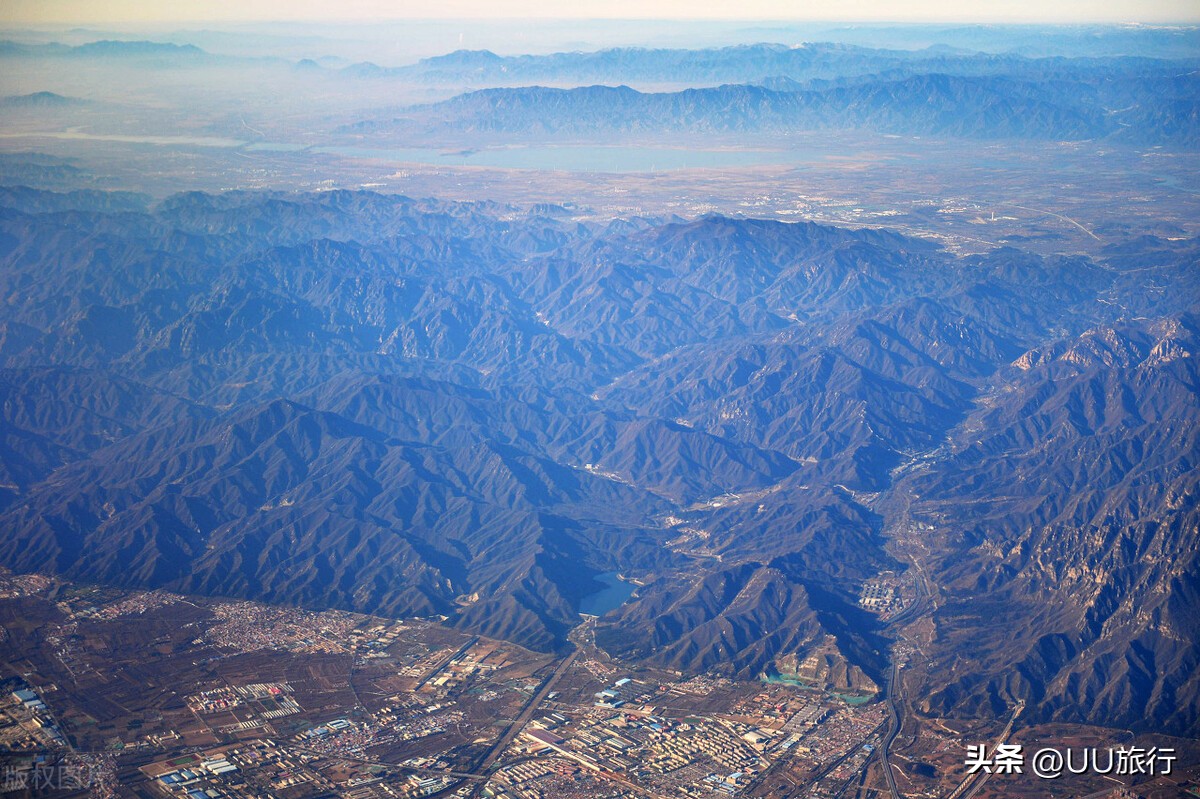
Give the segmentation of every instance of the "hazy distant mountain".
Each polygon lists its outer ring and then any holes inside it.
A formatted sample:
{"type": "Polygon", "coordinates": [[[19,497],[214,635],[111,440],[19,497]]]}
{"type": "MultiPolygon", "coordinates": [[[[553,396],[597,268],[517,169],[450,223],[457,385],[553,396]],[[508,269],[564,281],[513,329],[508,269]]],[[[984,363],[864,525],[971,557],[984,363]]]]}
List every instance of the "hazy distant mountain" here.
{"type": "Polygon", "coordinates": [[[596,640],[615,653],[687,672],[715,670],[747,677],[814,655],[829,686],[870,689],[883,683],[886,641],[876,620],[855,604],[862,583],[884,569],[904,569],[884,548],[884,529],[919,523],[940,597],[934,641],[913,673],[937,713],[1002,713],[1015,698],[1028,702],[1024,720],[1066,719],[1196,735],[1198,648],[1196,430],[1200,241],[1134,239],[1098,258],[1037,256],[1007,248],[964,259],[897,233],[722,217],[581,224],[557,209],[409,200],[361,192],[181,194],[151,206],[142,197],[0,191],[0,297],[0,561],[16,569],[53,571],[80,579],[401,615],[445,615],[454,624],[548,650],[560,647],[595,574],[617,570],[645,581],[636,598],[600,621],[596,640]]]}
{"type": "Polygon", "coordinates": [[[742,82],[767,75],[778,74],[807,78],[851,74],[866,74],[899,65],[920,58],[908,52],[877,50],[832,44],[815,44],[792,47],[778,44],[758,44],[698,50],[631,48],[614,48],[591,52],[558,53],[546,55],[500,56],[488,51],[459,51],[423,60],[413,66],[388,71],[394,75],[403,75],[433,82],[487,84],[554,80],[573,83],[641,81],[668,83],[705,83],[742,82]]]}
{"type": "Polygon", "coordinates": [[[366,62],[347,67],[346,76],[381,78],[390,77],[451,85],[512,86],[551,82],[555,85],[644,83],[704,86],[727,83],[751,83],[775,76],[804,82],[859,78],[887,74],[902,78],[923,74],[948,74],[962,76],[1007,76],[1029,79],[1164,70],[1171,65],[1195,64],[1200,57],[1200,45],[1184,51],[1179,62],[1133,56],[1085,57],[1029,57],[1012,53],[998,54],[938,46],[912,50],[884,49],[823,42],[794,45],[768,43],[701,49],[611,48],[597,51],[504,56],[488,51],[463,50],[425,59],[411,66],[386,68],[366,62]]]}
{"type": "Polygon", "coordinates": [[[112,58],[194,58],[208,56],[206,52],[196,46],[188,44],[182,45],[140,40],[135,41],[121,40],[102,40],[74,46],[57,43],[43,44],[26,44],[5,40],[0,42],[0,56],[41,57],[112,58]]]}
{"type": "Polygon", "coordinates": [[[457,51],[406,67],[386,68],[365,61],[342,69],[343,76],[476,89],[446,101],[345,125],[341,132],[379,140],[422,141],[557,138],[610,140],[613,133],[632,138],[694,134],[784,135],[801,131],[861,129],[893,134],[948,136],[975,139],[1115,140],[1140,145],[1195,146],[1200,112],[1200,58],[1169,60],[1132,56],[1063,58],[981,53],[942,47],[905,51],[817,43],[798,46],[760,44],[697,50],[625,48],[543,55],[501,56],[489,51],[457,51]]]}
{"type": "Polygon", "coordinates": [[[450,136],[589,139],[613,135],[648,137],[678,134],[782,134],[825,129],[842,130],[859,129],[896,134],[949,136],[972,139],[1027,139],[1076,140],[1115,137],[1127,142],[1191,145],[1197,140],[1200,80],[1196,75],[1143,75],[1073,81],[1054,79],[1031,80],[1006,76],[962,76],[932,73],[894,78],[886,76],[836,82],[822,88],[799,89],[793,80],[777,76],[763,85],[733,85],[654,93],[640,92],[626,86],[591,86],[567,89],[536,87],[484,89],[431,105],[412,108],[404,116],[358,123],[342,128],[347,133],[434,140],[450,136]]]}
{"type": "Polygon", "coordinates": [[[53,92],[41,91],[29,94],[9,96],[0,98],[0,106],[10,108],[68,108],[83,105],[86,101],[76,98],[64,96],[53,92]]]}
{"type": "Polygon", "coordinates": [[[104,57],[157,56],[187,57],[205,55],[204,51],[194,45],[186,44],[182,45],[147,41],[102,40],[71,47],[71,55],[87,57],[104,57]]]}

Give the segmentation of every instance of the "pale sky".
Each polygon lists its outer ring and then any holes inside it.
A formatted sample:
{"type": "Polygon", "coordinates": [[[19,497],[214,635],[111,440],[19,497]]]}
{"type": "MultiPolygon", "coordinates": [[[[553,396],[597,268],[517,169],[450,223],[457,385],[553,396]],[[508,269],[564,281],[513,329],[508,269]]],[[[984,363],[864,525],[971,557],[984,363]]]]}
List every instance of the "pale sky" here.
{"type": "Polygon", "coordinates": [[[740,0],[720,2],[712,0],[441,0],[195,0],[0,0],[0,24],[89,24],[281,21],[356,21],[382,19],[534,18],[553,19],[696,19],[935,22],[1040,22],[1063,23],[1110,22],[1200,22],[1200,0],[907,0],[740,0]]]}

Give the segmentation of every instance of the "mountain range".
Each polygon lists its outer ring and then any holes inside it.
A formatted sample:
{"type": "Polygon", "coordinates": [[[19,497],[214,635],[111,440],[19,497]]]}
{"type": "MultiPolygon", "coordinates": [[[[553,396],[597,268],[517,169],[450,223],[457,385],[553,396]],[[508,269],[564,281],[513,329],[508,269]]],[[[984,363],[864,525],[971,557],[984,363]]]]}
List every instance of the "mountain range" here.
{"type": "Polygon", "coordinates": [[[598,620],[597,642],[616,655],[674,670],[754,677],[816,654],[829,687],[874,691],[886,681],[886,629],[856,602],[863,583],[883,571],[912,568],[886,544],[901,529],[919,529],[938,596],[933,641],[917,671],[930,714],[999,715],[1023,699],[1026,720],[1065,720],[1197,734],[1197,554],[1198,240],[1138,238],[1096,256],[1041,256],[1006,247],[966,258],[897,232],[719,216],[586,222],[559,208],[422,200],[359,191],[186,193],[165,198],[7,188],[0,192],[0,517],[0,564],[90,581],[403,616],[429,616],[545,651],[561,650],[597,575],[616,571],[641,583],[632,600],[598,620]]]}
{"type": "Polygon", "coordinates": [[[1116,73],[1058,74],[1052,71],[1034,75],[964,75],[937,72],[882,74],[805,84],[784,76],[767,77],[755,84],[729,84],[660,92],[639,91],[625,85],[558,88],[539,86],[481,89],[385,118],[363,120],[340,127],[341,133],[391,140],[443,141],[449,136],[523,141],[543,139],[598,140],[615,134],[628,139],[684,134],[784,135],[816,130],[864,130],[893,135],[938,136],[983,140],[1039,140],[1072,141],[1107,139],[1127,144],[1194,147],[1200,112],[1198,73],[1180,74],[1178,64],[1116,73]]]}
{"type": "Polygon", "coordinates": [[[881,75],[953,74],[963,76],[1006,75],[1037,79],[1156,72],[1200,59],[1200,47],[1193,46],[1173,59],[1157,59],[1138,54],[1097,57],[1031,57],[1013,53],[998,54],[941,46],[907,50],[868,47],[828,42],[808,42],[796,45],[765,42],[753,44],[699,49],[624,47],[585,52],[561,52],[539,55],[500,55],[487,50],[460,50],[399,67],[383,67],[366,61],[340,68],[343,74],[356,77],[399,78],[451,85],[509,86],[540,82],[587,84],[639,83],[707,85],[730,83],[755,83],[773,75],[799,81],[850,79],[881,75]]]}
{"type": "Polygon", "coordinates": [[[77,45],[68,45],[59,43],[29,44],[11,40],[0,40],[0,57],[106,59],[151,59],[164,63],[181,58],[188,59],[207,58],[209,54],[194,45],[186,44],[182,45],[142,40],[100,40],[77,45]]]}

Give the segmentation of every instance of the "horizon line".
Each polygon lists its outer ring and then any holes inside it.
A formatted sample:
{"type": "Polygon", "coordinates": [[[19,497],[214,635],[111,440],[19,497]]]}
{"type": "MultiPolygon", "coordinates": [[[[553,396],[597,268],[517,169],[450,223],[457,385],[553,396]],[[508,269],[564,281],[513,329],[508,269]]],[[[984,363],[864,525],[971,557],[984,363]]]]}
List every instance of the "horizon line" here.
{"type": "Polygon", "coordinates": [[[208,17],[161,19],[116,18],[108,20],[86,19],[66,21],[28,18],[2,20],[0,31],[33,28],[86,28],[104,26],[158,27],[188,25],[229,26],[256,25],[323,25],[346,26],[410,22],[458,24],[475,22],[552,23],[680,23],[830,25],[933,27],[946,26],[979,27],[1043,27],[1066,28],[1099,27],[1165,29],[1178,28],[1191,29],[1200,28],[1200,13],[1192,18],[1123,19],[1101,18],[1071,20],[1054,19],[968,18],[937,18],[933,19],[856,17],[803,17],[643,16],[547,16],[478,14],[458,16],[397,15],[352,17],[325,17],[311,16],[287,18],[272,17],[250,18],[208,17]]]}

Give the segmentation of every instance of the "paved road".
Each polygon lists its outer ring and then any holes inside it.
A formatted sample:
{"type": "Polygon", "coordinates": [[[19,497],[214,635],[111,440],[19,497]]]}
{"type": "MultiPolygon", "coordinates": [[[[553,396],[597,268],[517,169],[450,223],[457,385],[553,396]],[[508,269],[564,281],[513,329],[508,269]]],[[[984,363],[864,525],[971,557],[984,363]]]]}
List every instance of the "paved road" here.
{"type": "Polygon", "coordinates": [[[571,665],[580,654],[580,650],[576,647],[544,681],[541,686],[528,701],[518,716],[511,723],[479,765],[473,770],[474,774],[484,776],[490,768],[530,721],[561,676],[571,665]]]}
{"type": "MultiPolygon", "coordinates": [[[[890,758],[890,748],[904,726],[905,699],[904,694],[904,680],[900,680],[900,663],[893,654],[892,671],[888,675],[887,684],[883,686],[887,696],[888,712],[888,734],[884,736],[880,748],[880,761],[883,765],[883,778],[888,784],[888,792],[892,795],[892,799],[905,799],[896,783],[895,775],[890,758]]],[[[913,571],[917,576],[917,596],[913,599],[912,604],[893,616],[887,625],[897,631],[914,619],[922,617],[930,612],[930,597],[929,584],[925,582],[925,572],[915,558],[911,558],[913,571]]],[[[909,515],[906,506],[904,513],[905,519],[909,515]]]]}
{"type": "Polygon", "coordinates": [[[898,705],[895,699],[899,690],[899,663],[894,663],[886,688],[889,717],[889,728],[879,748],[881,762],[888,787],[892,797],[898,799],[902,796],[895,781],[893,769],[889,759],[889,747],[898,735],[903,723],[902,709],[903,705],[903,697],[898,705]]]}
{"type": "MultiPolygon", "coordinates": [[[[892,765],[889,759],[889,749],[903,727],[905,702],[903,694],[903,684],[900,678],[900,663],[893,657],[892,669],[886,682],[886,701],[889,714],[889,729],[879,748],[880,759],[890,794],[894,799],[903,799],[896,783],[892,765]]],[[[917,594],[912,604],[894,617],[889,625],[897,630],[900,626],[924,614],[926,603],[929,593],[923,572],[914,559],[913,567],[919,578],[916,584],[917,594]]]]}
{"type": "MultiPolygon", "coordinates": [[[[806,787],[810,788],[818,783],[858,752],[869,740],[883,728],[883,724],[880,724],[864,738],[845,751],[835,760],[825,766],[819,773],[814,776],[807,782],[806,787]]],[[[781,763],[787,760],[787,758],[779,758],[775,763],[781,763]]]]}
{"type": "Polygon", "coordinates": [[[1089,236],[1097,241],[1102,240],[1090,230],[1077,221],[1069,217],[1053,212],[1041,209],[1031,208],[1007,202],[1006,206],[1048,215],[1059,219],[1077,227],[1089,236]]]}
{"type": "MultiPolygon", "coordinates": [[[[975,796],[984,786],[990,778],[991,774],[985,771],[974,774],[968,774],[949,796],[948,799],[968,799],[975,796]]],[[[1023,710],[1024,702],[1018,702],[1005,728],[989,749],[993,752],[999,744],[1006,742],[1017,718],[1023,710]]]]}
{"type": "Polygon", "coordinates": [[[475,636],[462,645],[458,650],[448,655],[439,662],[436,667],[429,671],[417,684],[413,689],[414,693],[421,688],[431,679],[439,673],[453,660],[463,654],[473,646],[480,640],[478,636],[475,636]]]}

